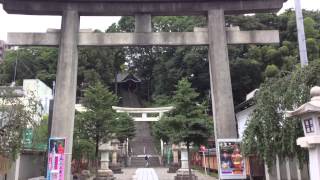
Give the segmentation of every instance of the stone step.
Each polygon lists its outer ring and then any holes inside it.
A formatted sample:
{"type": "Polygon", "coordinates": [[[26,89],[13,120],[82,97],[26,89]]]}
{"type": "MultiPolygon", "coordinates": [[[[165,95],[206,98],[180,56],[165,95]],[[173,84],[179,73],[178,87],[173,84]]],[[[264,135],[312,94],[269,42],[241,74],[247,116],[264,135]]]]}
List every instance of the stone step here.
{"type": "Polygon", "coordinates": [[[129,144],[130,148],[130,152],[132,149],[132,154],[135,155],[148,154],[153,155],[157,155],[157,152],[155,146],[154,138],[151,136],[150,125],[148,122],[135,122],[136,134],[136,136],[131,140],[129,144]]]}
{"type": "MultiPolygon", "coordinates": [[[[146,162],[145,157],[131,157],[131,167],[144,167],[146,166],[146,162]]],[[[151,157],[149,157],[149,167],[159,167],[160,165],[160,161],[159,157],[155,156],[151,157]]]]}

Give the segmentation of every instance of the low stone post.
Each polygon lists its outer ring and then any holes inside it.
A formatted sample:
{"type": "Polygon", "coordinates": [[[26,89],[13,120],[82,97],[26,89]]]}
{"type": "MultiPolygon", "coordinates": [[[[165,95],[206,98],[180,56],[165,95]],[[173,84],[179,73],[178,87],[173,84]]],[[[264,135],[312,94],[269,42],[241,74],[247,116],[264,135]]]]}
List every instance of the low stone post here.
{"type": "Polygon", "coordinates": [[[99,151],[101,152],[101,161],[100,159],[101,164],[101,168],[98,170],[96,178],[93,179],[95,180],[114,180],[115,178],[111,169],[109,169],[109,161],[110,163],[109,156],[109,151],[110,153],[113,149],[111,145],[111,144],[110,140],[108,143],[101,144],[99,147],[99,151]]]}
{"type": "Polygon", "coordinates": [[[178,146],[174,144],[172,145],[173,157],[173,164],[179,164],[179,146],[178,146]]]}
{"type": "Polygon", "coordinates": [[[119,148],[120,141],[116,139],[114,139],[111,141],[112,151],[112,161],[110,167],[110,168],[113,172],[114,173],[122,173],[121,169],[121,165],[117,160],[119,148]]]}
{"type": "Polygon", "coordinates": [[[181,167],[180,169],[182,170],[187,169],[189,168],[188,161],[188,156],[187,147],[184,145],[180,147],[181,153],[181,167]]]}
{"type": "Polygon", "coordinates": [[[176,171],[180,168],[179,159],[179,149],[180,149],[178,145],[174,144],[172,144],[173,160],[174,161],[170,164],[169,168],[168,173],[176,173],[176,171]]]}
{"type": "Polygon", "coordinates": [[[117,164],[117,151],[114,150],[112,153],[112,164],[117,164]]]}
{"type": "Polygon", "coordinates": [[[181,168],[177,170],[177,174],[174,179],[174,180],[193,180],[197,180],[197,176],[195,174],[193,170],[191,170],[192,176],[192,178],[190,179],[189,176],[189,172],[188,155],[187,148],[185,143],[181,143],[180,145],[181,157],[181,168]]]}

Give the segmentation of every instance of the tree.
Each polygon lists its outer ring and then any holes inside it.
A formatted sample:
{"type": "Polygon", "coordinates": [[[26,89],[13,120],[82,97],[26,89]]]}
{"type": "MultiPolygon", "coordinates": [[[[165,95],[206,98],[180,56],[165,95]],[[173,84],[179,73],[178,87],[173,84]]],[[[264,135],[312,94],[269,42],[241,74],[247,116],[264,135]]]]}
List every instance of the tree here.
{"type": "Polygon", "coordinates": [[[303,68],[296,68],[293,72],[281,74],[273,78],[269,78],[266,82],[262,84],[255,100],[256,107],[251,117],[247,122],[247,127],[244,133],[243,140],[243,149],[245,154],[256,154],[262,158],[267,164],[269,168],[274,164],[276,154],[283,158],[286,157],[297,157],[301,163],[307,159],[307,152],[300,147],[296,145],[296,138],[303,136],[303,130],[300,121],[285,117],[286,111],[295,109],[299,105],[309,101],[309,92],[311,87],[320,84],[320,61],[312,61],[310,65],[303,68]]]}
{"type": "Polygon", "coordinates": [[[17,154],[19,154],[21,149],[23,146],[22,142],[24,133],[27,129],[27,128],[31,128],[35,126],[37,120],[41,118],[40,113],[41,104],[32,97],[25,97],[21,96],[18,91],[13,91],[15,90],[9,87],[6,89],[2,89],[1,94],[0,92],[1,97],[0,102],[0,154],[9,158],[15,160],[17,154]]]}
{"type": "Polygon", "coordinates": [[[270,77],[274,77],[279,74],[279,70],[277,66],[273,64],[269,65],[268,65],[265,70],[264,75],[265,73],[265,77],[270,78],[270,77]]]}
{"type": "Polygon", "coordinates": [[[33,147],[39,147],[45,145],[46,148],[47,146],[49,134],[48,136],[48,116],[46,115],[47,116],[43,116],[42,119],[39,124],[36,125],[33,129],[33,137],[32,141],[33,147]]]}
{"type": "Polygon", "coordinates": [[[132,118],[126,113],[117,113],[115,116],[115,120],[113,125],[112,128],[113,128],[115,133],[115,137],[121,142],[123,142],[128,139],[132,139],[135,135],[135,127],[133,118],[132,118]]]}
{"type": "Polygon", "coordinates": [[[112,109],[113,105],[117,104],[118,98],[104,86],[99,82],[94,85],[88,87],[85,91],[83,99],[83,104],[87,111],[77,114],[77,118],[76,125],[78,133],[79,138],[84,139],[92,140],[95,145],[95,157],[98,158],[98,150],[100,142],[109,140],[114,132],[112,126],[114,123],[115,117],[115,113],[112,109]]]}
{"type": "Polygon", "coordinates": [[[202,105],[197,103],[196,99],[199,95],[191,86],[191,85],[186,78],[184,78],[178,82],[177,89],[173,98],[175,108],[173,112],[168,116],[163,116],[160,121],[156,122],[153,129],[154,134],[158,137],[162,138],[163,140],[170,141],[174,143],[178,143],[182,142],[186,143],[188,155],[189,171],[189,176],[191,180],[190,151],[190,145],[192,144],[199,145],[205,142],[213,133],[213,127],[212,122],[205,113],[204,109],[206,109],[202,105]]]}
{"type": "Polygon", "coordinates": [[[11,83],[14,79],[13,75],[17,74],[15,78],[18,85],[22,84],[23,79],[30,79],[37,78],[41,80],[50,86],[55,79],[56,70],[58,54],[58,48],[53,48],[34,47],[30,48],[20,48],[16,50],[9,50],[6,52],[5,59],[0,68],[0,72],[2,75],[0,81],[3,84],[11,83]],[[16,73],[14,72],[16,67],[16,73]]]}
{"type": "Polygon", "coordinates": [[[309,38],[317,38],[315,37],[319,36],[319,29],[318,31],[315,27],[316,23],[311,17],[307,17],[304,19],[305,33],[306,37],[309,38]]]}
{"type": "MultiPolygon", "coordinates": [[[[99,143],[108,141],[114,138],[118,138],[122,142],[128,138],[132,138],[135,132],[134,123],[133,119],[128,116],[127,114],[117,113],[111,108],[118,103],[118,98],[104,86],[99,82],[94,85],[88,87],[85,91],[82,101],[87,110],[84,112],[76,114],[75,130],[75,134],[74,134],[76,141],[82,142],[84,146],[88,147],[91,143],[95,145],[95,157],[98,158],[98,153],[99,143]]],[[[77,152],[85,152],[79,149],[77,152]]],[[[88,153],[90,154],[91,150],[89,150],[88,153]]],[[[83,146],[79,146],[80,149],[83,146]]]]}

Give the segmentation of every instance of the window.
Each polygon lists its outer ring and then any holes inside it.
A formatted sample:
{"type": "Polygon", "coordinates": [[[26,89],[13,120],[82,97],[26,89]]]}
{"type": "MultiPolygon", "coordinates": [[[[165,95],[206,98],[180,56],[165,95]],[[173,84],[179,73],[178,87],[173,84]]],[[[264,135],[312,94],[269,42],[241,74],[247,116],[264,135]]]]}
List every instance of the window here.
{"type": "Polygon", "coordinates": [[[314,127],[312,119],[306,119],[308,120],[304,120],[304,124],[306,133],[310,133],[314,132],[314,127]]]}

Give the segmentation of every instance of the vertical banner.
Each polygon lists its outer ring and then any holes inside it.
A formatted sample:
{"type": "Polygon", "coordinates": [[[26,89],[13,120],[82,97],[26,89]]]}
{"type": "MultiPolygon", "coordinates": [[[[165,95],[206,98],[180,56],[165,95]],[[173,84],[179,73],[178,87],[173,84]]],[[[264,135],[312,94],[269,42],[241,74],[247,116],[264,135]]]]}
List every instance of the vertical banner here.
{"type": "Polygon", "coordinates": [[[65,158],[65,152],[64,154],[65,146],[65,138],[50,138],[49,140],[48,155],[47,174],[47,180],[64,180],[64,176],[65,158]]]}
{"type": "Polygon", "coordinates": [[[218,152],[217,156],[219,160],[218,167],[219,167],[219,171],[220,179],[246,179],[245,158],[242,156],[240,146],[240,140],[238,139],[219,139],[217,140],[218,144],[218,152]]]}

